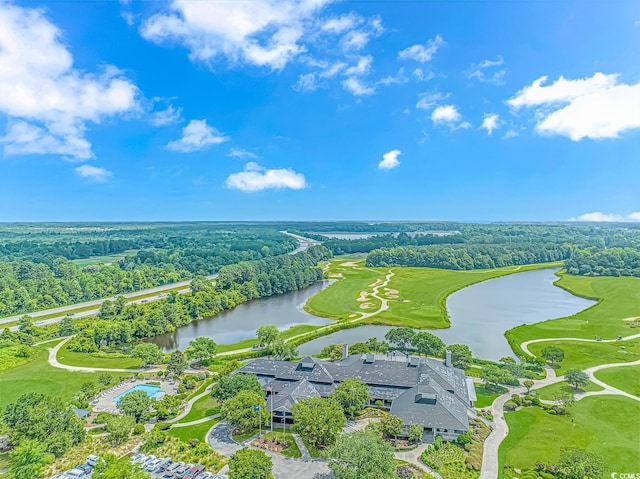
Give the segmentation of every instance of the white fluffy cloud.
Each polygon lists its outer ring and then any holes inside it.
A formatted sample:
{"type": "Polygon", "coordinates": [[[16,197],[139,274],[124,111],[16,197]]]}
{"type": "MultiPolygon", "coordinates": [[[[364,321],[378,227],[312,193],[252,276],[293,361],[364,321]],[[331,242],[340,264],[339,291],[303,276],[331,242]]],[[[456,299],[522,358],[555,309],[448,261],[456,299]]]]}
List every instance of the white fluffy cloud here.
{"type": "Polygon", "coordinates": [[[483,121],[481,127],[487,131],[488,135],[492,134],[493,130],[497,129],[500,125],[499,114],[484,114],[483,121]]]}
{"type": "Polygon", "coordinates": [[[65,155],[77,160],[86,160],[93,157],[90,144],[85,137],[88,122],[98,123],[104,118],[138,110],[138,88],[117,69],[110,66],[103,67],[101,73],[93,74],[85,73],[74,68],[71,54],[63,43],[60,30],[46,18],[43,10],[22,7],[0,2],[0,111],[9,117],[8,131],[1,140],[6,154],[28,154],[32,153],[65,155]]]}
{"type": "Polygon", "coordinates": [[[451,130],[471,128],[471,124],[466,121],[462,121],[462,116],[455,105],[442,105],[444,106],[439,106],[432,111],[431,119],[435,126],[442,125],[448,126],[451,130]]]}
{"type": "Polygon", "coordinates": [[[249,162],[244,166],[244,171],[232,174],[227,178],[225,183],[228,188],[240,190],[246,192],[255,192],[267,189],[287,189],[299,190],[306,187],[307,183],[304,175],[288,168],[276,169],[267,169],[254,162],[249,162]]]}
{"type": "Polygon", "coordinates": [[[289,1],[266,0],[217,2],[207,2],[183,0],[172,0],[168,10],[154,15],[147,19],[141,27],[141,34],[147,39],[156,43],[171,41],[182,43],[189,49],[191,61],[210,63],[220,56],[225,57],[233,63],[240,62],[277,69],[282,69],[287,63],[307,50],[302,42],[304,32],[314,24],[314,16],[329,0],[311,0],[289,1]]]}
{"type": "Polygon", "coordinates": [[[378,168],[387,170],[395,168],[399,166],[401,162],[397,159],[401,154],[400,150],[395,149],[388,152],[383,155],[383,159],[378,163],[378,168]]]}
{"type": "Polygon", "coordinates": [[[241,148],[235,147],[231,147],[226,155],[233,158],[245,159],[249,158],[253,159],[260,158],[257,154],[241,148]]]}
{"type": "Polygon", "coordinates": [[[586,213],[575,218],[569,219],[572,221],[601,222],[617,222],[640,221],[640,212],[635,212],[625,215],[614,213],[593,212],[589,213],[586,213]]]}
{"type": "Polygon", "coordinates": [[[207,125],[206,120],[192,120],[187,126],[182,129],[182,138],[171,142],[166,146],[170,150],[184,152],[192,152],[206,149],[213,145],[220,144],[229,140],[229,137],[224,135],[212,126],[207,125]]]}
{"type": "Polygon", "coordinates": [[[444,94],[437,92],[425,92],[420,94],[419,95],[419,99],[416,105],[418,109],[430,110],[437,106],[438,103],[444,100],[450,96],[450,93],[444,94]]]}
{"type": "Polygon", "coordinates": [[[415,44],[402,50],[398,54],[398,58],[405,60],[413,60],[421,63],[425,63],[430,61],[440,47],[446,44],[441,35],[438,34],[434,39],[428,40],[426,45],[419,44],[415,44]]]}
{"type": "Polygon", "coordinates": [[[81,177],[91,180],[98,183],[103,183],[107,181],[112,176],[112,172],[104,168],[84,164],[75,168],[76,173],[81,177]]]}
{"type": "Polygon", "coordinates": [[[364,96],[371,95],[375,93],[375,88],[371,86],[367,85],[360,79],[356,77],[347,77],[342,83],[343,87],[354,95],[357,96],[364,96]]]}
{"type": "Polygon", "coordinates": [[[525,107],[536,108],[537,123],[535,128],[540,133],[566,136],[575,141],[583,139],[616,138],[623,132],[640,127],[640,82],[633,84],[618,83],[618,74],[595,73],[592,77],[574,80],[569,80],[561,77],[549,85],[543,85],[549,78],[544,76],[536,80],[530,85],[518,91],[516,95],[508,101],[509,105],[517,109],[525,107]]]}
{"type": "Polygon", "coordinates": [[[467,72],[467,77],[472,80],[476,80],[483,83],[491,83],[497,85],[504,85],[504,77],[506,74],[506,69],[500,68],[504,62],[502,56],[498,56],[496,60],[484,60],[477,64],[472,64],[467,72]]]}

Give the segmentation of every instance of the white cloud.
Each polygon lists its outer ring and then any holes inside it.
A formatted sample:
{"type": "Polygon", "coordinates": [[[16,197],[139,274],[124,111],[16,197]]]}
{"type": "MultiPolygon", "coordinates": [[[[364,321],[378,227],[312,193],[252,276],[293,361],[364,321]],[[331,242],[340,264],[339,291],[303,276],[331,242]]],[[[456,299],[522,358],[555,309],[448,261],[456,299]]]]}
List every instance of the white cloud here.
{"type": "Polygon", "coordinates": [[[491,135],[494,130],[500,127],[501,122],[498,114],[492,113],[494,114],[485,114],[483,120],[481,127],[487,131],[488,135],[491,135]]]}
{"type": "Polygon", "coordinates": [[[450,93],[444,94],[440,92],[425,92],[420,94],[419,95],[419,99],[416,105],[416,108],[427,110],[431,110],[440,102],[444,100],[450,96],[450,93]]]}
{"type": "Polygon", "coordinates": [[[190,59],[195,62],[202,62],[210,64],[219,56],[225,57],[232,63],[240,62],[258,66],[266,66],[276,69],[281,69],[290,61],[307,50],[302,41],[305,32],[316,24],[314,17],[329,0],[306,0],[298,1],[256,0],[251,1],[207,2],[183,0],[173,0],[170,4],[169,10],[153,15],[142,24],[141,33],[145,38],[156,43],[162,43],[170,41],[182,43],[190,50],[190,59]]]}
{"type": "Polygon", "coordinates": [[[255,192],[267,189],[275,189],[277,190],[286,188],[296,190],[303,189],[308,186],[304,175],[291,169],[267,169],[254,162],[249,162],[244,166],[244,171],[232,174],[227,178],[225,183],[228,188],[240,190],[246,192],[255,192]]]}
{"type": "Polygon", "coordinates": [[[0,111],[9,118],[7,134],[2,138],[6,154],[54,154],[67,155],[77,160],[86,160],[92,158],[91,144],[85,138],[88,122],[100,123],[104,118],[136,111],[139,107],[138,100],[138,88],[117,69],[106,65],[99,74],[85,73],[74,68],[72,55],[62,41],[60,30],[46,18],[43,10],[22,7],[0,2],[0,111]]]}
{"type": "Polygon", "coordinates": [[[328,20],[322,24],[321,29],[324,31],[328,31],[334,33],[341,33],[347,30],[350,30],[357,25],[360,21],[359,17],[352,13],[349,14],[340,16],[341,17],[335,17],[328,20]]]}
{"type": "Polygon", "coordinates": [[[395,75],[390,75],[379,80],[378,83],[387,86],[397,84],[399,85],[407,83],[409,79],[405,74],[405,70],[402,66],[395,75]]]}
{"type": "Polygon", "coordinates": [[[497,85],[504,85],[504,77],[506,74],[506,69],[500,68],[504,62],[502,56],[498,56],[496,60],[484,60],[478,64],[472,64],[466,73],[468,78],[474,80],[484,83],[491,83],[497,85]]]}
{"type": "Polygon", "coordinates": [[[512,129],[508,129],[502,137],[504,139],[508,139],[519,136],[519,134],[516,130],[512,129]]]}
{"type": "Polygon", "coordinates": [[[318,90],[320,87],[316,73],[307,73],[299,75],[297,82],[291,87],[296,91],[303,92],[312,92],[318,90]]]}
{"type": "Polygon", "coordinates": [[[388,152],[383,155],[383,159],[378,163],[378,168],[387,170],[395,168],[400,165],[398,158],[401,154],[400,150],[395,149],[388,152]]]}
{"type": "Polygon", "coordinates": [[[152,125],[158,127],[165,126],[179,122],[181,119],[182,108],[175,108],[170,104],[165,110],[156,111],[151,113],[150,121],[152,125]]]}
{"type": "Polygon", "coordinates": [[[342,82],[343,87],[354,95],[357,96],[364,96],[371,95],[375,93],[375,88],[365,84],[359,79],[355,77],[349,77],[342,82]]]}
{"type": "Polygon", "coordinates": [[[103,183],[107,181],[113,175],[112,172],[104,168],[84,164],[75,168],[76,173],[83,178],[89,179],[95,182],[99,183],[103,183]]]}
{"type": "Polygon", "coordinates": [[[202,150],[214,145],[220,144],[229,140],[229,138],[211,126],[207,125],[206,120],[192,120],[189,124],[182,129],[182,138],[171,142],[166,145],[169,150],[184,152],[190,152],[202,150]]]}
{"type": "Polygon", "coordinates": [[[350,76],[360,76],[368,74],[371,70],[371,66],[373,62],[372,56],[368,55],[359,58],[356,64],[346,69],[345,75],[350,76]]]}
{"type": "Polygon", "coordinates": [[[471,127],[470,123],[466,121],[462,122],[462,116],[454,105],[446,105],[442,106],[439,106],[432,111],[431,119],[435,125],[447,125],[451,130],[459,129],[463,129],[471,127]]]}
{"type": "Polygon", "coordinates": [[[432,79],[436,76],[433,72],[426,72],[421,68],[415,68],[412,73],[412,77],[419,81],[424,81],[432,79]]]}
{"type": "Polygon", "coordinates": [[[597,212],[587,213],[583,214],[575,218],[570,218],[570,221],[604,222],[617,222],[636,221],[640,221],[640,212],[635,212],[625,215],[614,213],[606,213],[595,211],[597,212]]]}
{"type": "Polygon", "coordinates": [[[398,54],[398,58],[405,60],[413,60],[422,63],[429,62],[440,47],[447,44],[439,34],[433,39],[428,40],[426,45],[416,44],[402,50],[398,54]]]}
{"type": "Polygon", "coordinates": [[[618,83],[618,74],[610,74],[596,73],[591,77],[575,80],[568,80],[563,77],[546,86],[542,86],[549,78],[544,76],[536,80],[530,85],[520,90],[507,103],[514,108],[531,107],[536,108],[536,129],[539,133],[560,135],[568,137],[574,141],[578,141],[584,138],[596,139],[603,138],[617,138],[620,133],[633,129],[640,128],[640,82],[633,84],[618,83]]]}
{"type": "Polygon", "coordinates": [[[235,147],[231,147],[226,155],[233,158],[247,159],[248,158],[253,159],[260,158],[257,154],[241,148],[235,147]]]}

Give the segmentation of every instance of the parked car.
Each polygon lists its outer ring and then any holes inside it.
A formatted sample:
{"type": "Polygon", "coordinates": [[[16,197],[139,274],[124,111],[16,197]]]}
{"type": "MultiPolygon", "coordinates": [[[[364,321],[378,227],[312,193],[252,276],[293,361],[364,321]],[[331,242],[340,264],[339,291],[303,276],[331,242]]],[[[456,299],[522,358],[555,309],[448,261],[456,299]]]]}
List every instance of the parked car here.
{"type": "Polygon", "coordinates": [[[202,465],[198,465],[189,469],[185,475],[184,474],[183,479],[190,479],[198,477],[200,477],[200,474],[204,471],[205,467],[202,465]]]}
{"type": "Polygon", "coordinates": [[[139,463],[139,467],[143,469],[151,462],[157,459],[158,458],[154,455],[148,455],[144,460],[139,463]]]}
{"type": "Polygon", "coordinates": [[[164,474],[163,477],[166,478],[170,478],[175,476],[176,471],[184,467],[184,463],[182,462],[178,462],[174,463],[166,469],[164,474]]]}
{"type": "Polygon", "coordinates": [[[172,460],[168,458],[162,458],[162,462],[156,467],[155,472],[158,473],[164,472],[167,468],[173,464],[172,460]]]}
{"type": "Polygon", "coordinates": [[[93,469],[93,467],[88,464],[85,463],[75,467],[80,470],[81,470],[87,474],[87,475],[92,473],[93,469]]]}
{"type": "Polygon", "coordinates": [[[95,455],[89,455],[86,460],[86,464],[87,464],[92,467],[95,467],[96,464],[99,459],[99,456],[95,455]]]}
{"type": "Polygon", "coordinates": [[[64,473],[63,477],[70,479],[82,479],[86,477],[88,475],[83,471],[79,469],[75,468],[64,473]]]}
{"type": "Polygon", "coordinates": [[[136,464],[134,463],[139,462],[139,460],[147,456],[144,456],[146,455],[139,453],[135,453],[137,454],[132,455],[130,459],[130,462],[136,464]]]}
{"type": "Polygon", "coordinates": [[[212,472],[206,471],[205,471],[197,478],[200,479],[213,479],[215,476],[212,472]]]}
{"type": "Polygon", "coordinates": [[[184,475],[193,465],[189,465],[191,464],[187,465],[184,465],[178,469],[174,472],[174,477],[182,479],[184,475]]]}

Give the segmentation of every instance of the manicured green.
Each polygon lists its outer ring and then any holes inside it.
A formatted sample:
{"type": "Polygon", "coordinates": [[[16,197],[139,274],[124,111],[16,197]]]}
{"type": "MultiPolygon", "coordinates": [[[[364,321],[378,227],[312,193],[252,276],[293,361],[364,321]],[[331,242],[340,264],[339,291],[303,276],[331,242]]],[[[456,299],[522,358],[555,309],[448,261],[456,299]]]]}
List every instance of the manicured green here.
{"type": "Polygon", "coordinates": [[[594,372],[596,378],[612,386],[635,396],[640,397],[640,366],[623,366],[625,367],[610,368],[594,372]]]}
{"type": "MultiPolygon", "coordinates": [[[[46,348],[55,346],[56,341],[34,347],[34,357],[33,361],[0,373],[0,410],[8,404],[16,401],[21,394],[29,392],[36,392],[60,397],[68,402],[77,393],[84,382],[93,381],[98,384],[97,380],[100,373],[71,372],[66,370],[52,367],[48,363],[48,352],[46,348]]],[[[127,375],[124,373],[110,373],[114,382],[127,375]]]]}
{"type": "Polygon", "coordinates": [[[529,350],[538,357],[543,349],[548,346],[556,346],[561,348],[565,354],[565,358],[558,366],[556,370],[556,375],[563,375],[568,369],[578,369],[582,370],[597,365],[604,364],[630,362],[640,359],[640,338],[633,340],[607,343],[601,342],[559,341],[554,341],[535,343],[529,345],[529,350]],[[624,346],[624,351],[620,348],[624,346]]]}
{"type": "Polygon", "coordinates": [[[58,351],[57,359],[61,364],[84,367],[97,368],[130,369],[136,369],[140,367],[142,363],[141,359],[134,358],[120,354],[92,353],[80,353],[69,350],[66,344],[58,351]]]}
{"type": "Polygon", "coordinates": [[[500,392],[495,392],[491,390],[487,390],[483,384],[474,384],[476,392],[477,400],[473,405],[477,408],[482,408],[490,406],[496,398],[502,394],[507,391],[506,388],[501,388],[504,389],[500,392]]]}
{"type": "MultiPolygon", "coordinates": [[[[216,348],[217,353],[223,353],[231,351],[236,351],[251,348],[260,341],[256,337],[229,344],[218,344],[216,348]]],[[[303,324],[300,325],[295,325],[280,333],[280,337],[285,340],[306,333],[313,331],[319,328],[319,326],[303,324]]]]}
{"type": "Polygon", "coordinates": [[[529,407],[518,411],[504,413],[509,427],[509,434],[499,448],[499,458],[501,477],[504,463],[519,468],[533,468],[537,461],[554,464],[559,460],[561,446],[583,448],[600,456],[607,462],[608,466],[605,477],[609,477],[611,472],[632,471],[640,471],[640,457],[637,452],[640,442],[640,430],[637,426],[637,419],[640,415],[640,403],[629,398],[602,395],[583,398],[572,405],[568,416],[554,416],[537,407],[529,407]]]}
{"type": "Polygon", "coordinates": [[[184,423],[197,420],[219,413],[220,409],[218,402],[208,394],[199,399],[192,405],[191,409],[187,415],[180,419],[177,423],[184,423]]]}
{"type": "Polygon", "coordinates": [[[110,264],[118,261],[125,258],[127,256],[133,256],[138,250],[126,250],[122,253],[98,256],[94,256],[84,259],[79,259],[70,261],[77,265],[81,268],[94,265],[103,264],[110,264]]]}
{"type": "Polygon", "coordinates": [[[194,425],[189,426],[172,428],[167,431],[168,435],[182,440],[183,441],[187,442],[191,439],[197,439],[200,441],[205,442],[207,432],[216,424],[221,420],[217,418],[215,419],[194,425]]]}
{"type": "Polygon", "coordinates": [[[278,439],[286,442],[290,445],[285,449],[283,449],[280,453],[285,456],[289,457],[298,458],[302,457],[301,451],[297,445],[293,436],[289,431],[284,432],[275,430],[277,431],[265,433],[262,437],[266,439],[278,439]]]}
{"type": "Polygon", "coordinates": [[[537,397],[544,400],[555,400],[557,395],[566,393],[571,394],[576,394],[588,392],[600,391],[604,389],[594,383],[590,382],[584,387],[576,390],[573,386],[569,385],[565,380],[536,390],[537,397]]]}
{"type": "Polygon", "coordinates": [[[371,293],[376,280],[383,280],[387,270],[364,267],[364,261],[356,261],[341,257],[330,262],[326,276],[337,281],[333,284],[316,294],[308,300],[304,309],[315,315],[335,319],[352,319],[357,316],[368,311],[374,311],[380,307],[380,301],[369,296],[365,301],[358,301],[361,292],[371,293]],[[360,307],[365,303],[369,303],[371,307],[364,309],[360,307]],[[358,265],[356,267],[350,266],[350,262],[358,265]]]}
{"type": "Polygon", "coordinates": [[[515,350],[519,353],[519,344],[527,340],[545,338],[578,338],[595,339],[597,335],[605,339],[616,339],[619,335],[626,336],[640,333],[637,322],[623,320],[640,316],[640,279],[633,277],[585,277],[560,274],[560,278],[554,283],[575,295],[598,300],[595,305],[572,316],[565,318],[546,321],[529,325],[519,326],[507,332],[507,337],[515,350]]]}

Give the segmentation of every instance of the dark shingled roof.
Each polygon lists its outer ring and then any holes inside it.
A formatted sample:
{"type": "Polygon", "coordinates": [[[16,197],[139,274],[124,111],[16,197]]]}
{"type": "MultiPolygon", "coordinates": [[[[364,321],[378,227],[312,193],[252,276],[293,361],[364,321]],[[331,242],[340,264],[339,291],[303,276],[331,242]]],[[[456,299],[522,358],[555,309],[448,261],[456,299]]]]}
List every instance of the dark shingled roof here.
{"type": "Polygon", "coordinates": [[[373,362],[367,361],[366,355],[353,355],[343,360],[331,363],[307,356],[298,362],[276,361],[260,358],[252,361],[241,368],[238,372],[255,374],[265,389],[270,388],[273,408],[284,407],[289,411],[294,402],[303,397],[318,396],[326,397],[334,391],[337,384],[347,378],[358,378],[369,386],[369,393],[372,398],[392,401],[391,413],[401,417],[406,424],[419,424],[425,427],[455,430],[468,430],[467,406],[471,404],[463,370],[446,366],[440,361],[428,358],[421,358],[413,364],[403,357],[390,359],[377,357],[373,362]],[[435,401],[415,401],[420,393],[430,397],[435,396],[435,401]]]}

